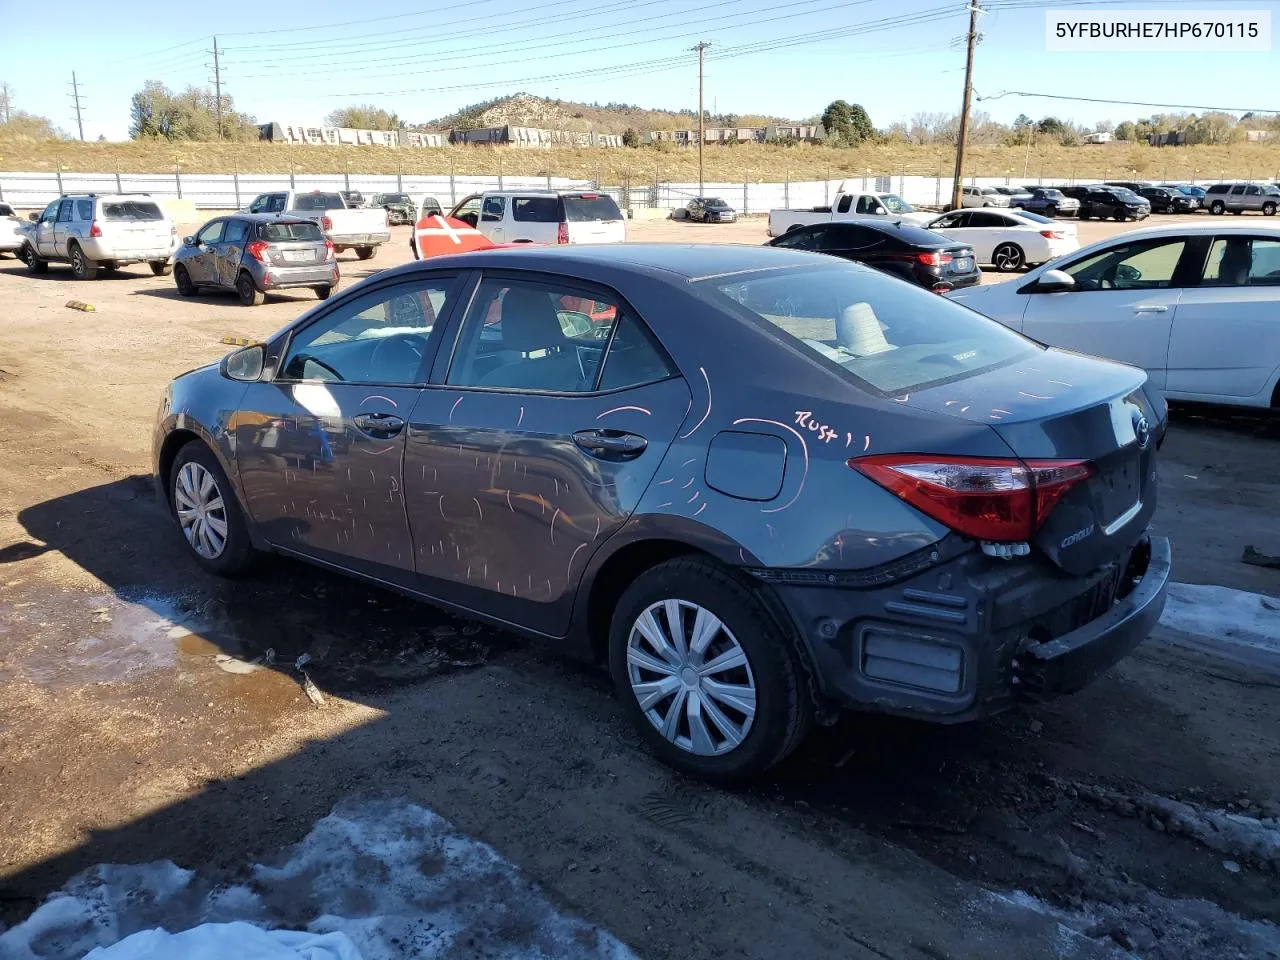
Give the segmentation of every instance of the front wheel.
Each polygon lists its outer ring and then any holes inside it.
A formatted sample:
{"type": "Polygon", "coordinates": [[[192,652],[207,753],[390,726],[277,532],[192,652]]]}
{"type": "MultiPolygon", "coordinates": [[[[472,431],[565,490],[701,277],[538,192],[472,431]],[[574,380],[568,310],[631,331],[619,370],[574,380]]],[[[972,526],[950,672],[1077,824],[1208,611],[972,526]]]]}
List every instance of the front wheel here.
{"type": "Polygon", "coordinates": [[[791,752],[806,735],[813,713],[795,646],[750,586],[713,561],[681,558],[663,563],[645,572],[630,585],[615,608],[609,639],[611,672],[616,692],[647,745],[661,760],[686,773],[722,783],[757,777],[791,752]]]}
{"type": "Polygon", "coordinates": [[[191,297],[196,295],[197,291],[197,287],[192,281],[185,266],[179,263],[174,269],[173,274],[177,290],[182,297],[191,297]]]}
{"type": "Polygon", "coordinates": [[[20,257],[32,274],[41,275],[47,273],[49,266],[48,261],[41,259],[35,252],[34,248],[30,244],[26,244],[20,252],[20,257]]]}
{"type": "Polygon", "coordinates": [[[242,304],[246,306],[260,306],[265,300],[265,294],[257,288],[255,283],[248,273],[241,273],[236,284],[236,290],[242,304]]]}
{"type": "Polygon", "coordinates": [[[98,265],[88,258],[78,244],[72,244],[70,251],[70,262],[73,274],[77,280],[87,281],[96,279],[98,272],[98,265]]]}
{"type": "Polygon", "coordinates": [[[168,276],[172,274],[173,270],[173,265],[166,261],[151,261],[149,265],[153,274],[158,277],[168,276]]]}
{"type": "Polygon", "coordinates": [[[1015,272],[1025,267],[1026,261],[1024,252],[1018,245],[1011,243],[1005,243],[997,247],[993,254],[993,264],[999,272],[1015,272]]]}
{"type": "Polygon", "coordinates": [[[1126,219],[1126,213],[1121,210],[1117,210],[1114,214],[1114,219],[1118,222],[1124,222],[1126,219]]]}
{"type": "Polygon", "coordinates": [[[357,255],[360,260],[367,260],[373,258],[377,252],[377,247],[371,246],[360,246],[355,248],[357,255]]]}
{"type": "Polygon", "coordinates": [[[194,560],[207,571],[225,577],[232,577],[246,570],[252,560],[253,550],[245,520],[229,480],[212,452],[201,441],[193,440],[182,448],[175,459],[169,481],[169,498],[170,508],[194,560]]]}

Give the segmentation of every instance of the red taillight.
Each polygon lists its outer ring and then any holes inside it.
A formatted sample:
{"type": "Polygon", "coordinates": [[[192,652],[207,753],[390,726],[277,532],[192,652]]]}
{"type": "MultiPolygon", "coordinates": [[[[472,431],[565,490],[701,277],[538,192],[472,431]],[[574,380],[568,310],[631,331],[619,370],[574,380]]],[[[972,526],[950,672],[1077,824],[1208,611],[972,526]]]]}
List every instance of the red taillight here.
{"type": "Polygon", "coordinates": [[[256,260],[262,263],[268,263],[269,259],[267,255],[269,244],[260,240],[255,240],[248,243],[245,247],[245,251],[256,260]]]}
{"type": "Polygon", "coordinates": [[[331,240],[326,239],[324,242],[326,253],[326,259],[333,259],[335,256],[335,247],[331,240]]]}
{"type": "Polygon", "coordinates": [[[942,251],[919,253],[917,257],[920,263],[930,266],[943,266],[952,263],[953,259],[952,254],[942,251]]]}
{"type": "Polygon", "coordinates": [[[1040,231],[1041,236],[1050,239],[1063,239],[1065,236],[1065,231],[1045,230],[1040,231]]]}
{"type": "Polygon", "coordinates": [[[331,217],[324,215],[321,218],[320,224],[323,230],[332,230],[333,224],[331,217]]]}
{"type": "Polygon", "coordinates": [[[1062,497],[1073,487],[1091,477],[1094,469],[1088,462],[1076,460],[1029,460],[935,456],[906,454],[874,456],[850,459],[849,465],[926,514],[959,533],[981,540],[1004,542],[1028,541],[1034,536],[1062,497]]]}
{"type": "Polygon", "coordinates": [[[595,200],[599,198],[599,194],[595,193],[584,193],[579,195],[580,199],[587,200],[595,200]]]}
{"type": "Polygon", "coordinates": [[[94,238],[100,238],[103,236],[101,228],[95,221],[91,225],[89,232],[89,237],[94,238]]]}
{"type": "Polygon", "coordinates": [[[558,225],[557,238],[557,244],[569,244],[569,237],[568,226],[566,222],[562,222],[558,225]]]}

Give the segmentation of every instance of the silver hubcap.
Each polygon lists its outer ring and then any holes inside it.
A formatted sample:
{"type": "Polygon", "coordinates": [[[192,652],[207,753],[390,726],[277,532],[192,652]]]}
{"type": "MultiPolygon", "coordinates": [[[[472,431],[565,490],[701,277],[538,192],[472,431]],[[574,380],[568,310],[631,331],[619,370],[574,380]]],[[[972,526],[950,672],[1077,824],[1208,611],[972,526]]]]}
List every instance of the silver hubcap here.
{"type": "Polygon", "coordinates": [[[188,462],[180,469],[174,485],[174,497],[177,515],[184,535],[191,546],[199,555],[207,559],[214,559],[221,555],[225,547],[228,529],[224,500],[212,474],[198,463],[188,462]]]}
{"type": "Polygon", "coordinates": [[[739,746],[751,730],[756,708],[756,687],[746,653],[731,631],[711,612],[689,601],[663,600],[648,607],[634,622],[627,644],[628,678],[642,712],[666,740],[683,750],[703,757],[725,754],[739,746]]]}

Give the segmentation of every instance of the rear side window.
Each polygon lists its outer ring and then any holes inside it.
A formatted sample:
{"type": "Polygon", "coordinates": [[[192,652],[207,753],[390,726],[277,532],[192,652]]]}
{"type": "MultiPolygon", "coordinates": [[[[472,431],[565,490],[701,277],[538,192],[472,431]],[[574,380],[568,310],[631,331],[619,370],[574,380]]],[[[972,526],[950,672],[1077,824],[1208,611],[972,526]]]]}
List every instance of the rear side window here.
{"type": "Polygon", "coordinates": [[[242,220],[229,220],[226,225],[223,237],[223,242],[232,243],[239,243],[243,242],[248,234],[249,224],[242,220]]]}
{"type": "Polygon", "coordinates": [[[673,369],[663,352],[641,322],[630,314],[624,313],[618,322],[605,358],[598,389],[602,391],[614,390],[656,382],[672,375],[673,369]]]}
{"type": "Polygon", "coordinates": [[[93,221],[93,201],[89,199],[76,200],[76,218],[81,221],[93,221]]]}
{"type": "Polygon", "coordinates": [[[333,193],[315,193],[295,196],[295,209],[306,211],[338,209],[344,208],[345,204],[339,194],[333,193]]]}
{"type": "Polygon", "coordinates": [[[309,222],[270,222],[259,225],[258,237],[263,240],[269,242],[304,241],[312,241],[319,242],[324,239],[323,233],[316,224],[309,222]]]}
{"type": "Polygon", "coordinates": [[[562,221],[561,210],[561,200],[557,197],[527,197],[513,199],[513,219],[519,222],[558,223],[562,221]]]}
{"type": "Polygon", "coordinates": [[[105,220],[122,221],[144,221],[151,222],[163,220],[163,213],[155,202],[128,200],[126,201],[102,201],[102,214],[105,220]]]}
{"type": "Polygon", "coordinates": [[[1230,185],[1226,184],[1217,184],[1209,187],[1206,192],[1209,194],[1228,193],[1230,190],[1230,185]]]}
{"type": "Polygon", "coordinates": [[[725,283],[724,278],[704,281],[736,309],[741,309],[779,341],[801,349],[818,361],[838,368],[864,389],[892,397],[939,381],[962,379],[1036,352],[1037,347],[1017,333],[964,307],[888,276],[852,265],[840,264],[832,267],[769,273],[725,283]]]}
{"type": "Polygon", "coordinates": [[[604,194],[598,195],[570,196],[563,199],[567,222],[616,221],[622,219],[622,214],[613,198],[604,194]]]}

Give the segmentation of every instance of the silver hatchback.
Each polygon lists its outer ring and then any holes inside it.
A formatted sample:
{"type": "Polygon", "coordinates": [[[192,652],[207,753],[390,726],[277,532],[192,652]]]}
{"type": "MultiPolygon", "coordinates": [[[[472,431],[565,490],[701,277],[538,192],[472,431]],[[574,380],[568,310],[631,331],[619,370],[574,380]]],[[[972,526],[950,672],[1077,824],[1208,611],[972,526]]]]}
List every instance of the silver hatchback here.
{"type": "Polygon", "coordinates": [[[195,235],[187,237],[175,255],[174,280],[180,295],[193,296],[205,287],[234,290],[246,306],[257,306],[264,301],[266,293],[285,289],[312,288],[320,299],[327,299],[341,279],[333,245],[315,222],[273,214],[239,214],[215,219],[203,226],[195,235]]]}

